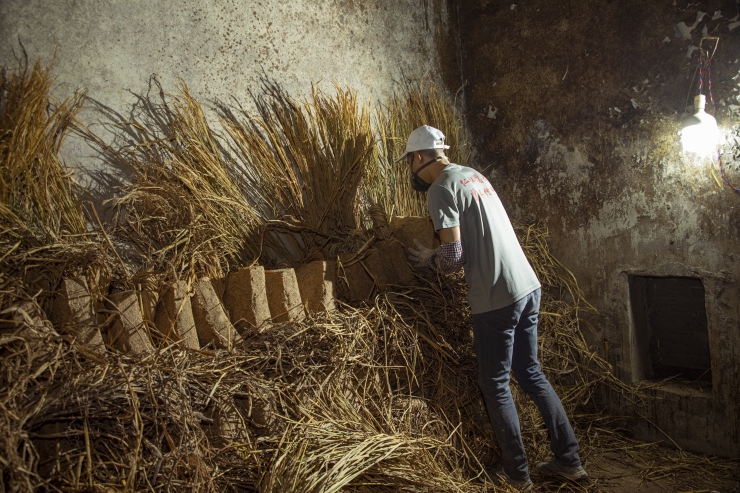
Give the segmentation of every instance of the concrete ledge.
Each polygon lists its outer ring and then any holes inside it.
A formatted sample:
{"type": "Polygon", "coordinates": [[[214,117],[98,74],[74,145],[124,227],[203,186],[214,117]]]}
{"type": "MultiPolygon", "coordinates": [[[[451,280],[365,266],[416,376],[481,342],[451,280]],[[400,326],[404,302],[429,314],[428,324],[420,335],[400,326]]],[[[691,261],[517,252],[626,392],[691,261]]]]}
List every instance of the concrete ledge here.
{"type": "Polygon", "coordinates": [[[269,307],[272,317],[272,321],[276,323],[283,322],[298,322],[305,319],[305,311],[302,301],[298,283],[294,269],[269,270],[265,272],[266,290],[269,307]]]}
{"type": "Polygon", "coordinates": [[[623,426],[629,429],[635,439],[647,441],[661,441],[668,446],[676,445],[695,452],[737,459],[740,455],[740,443],[737,439],[735,424],[737,417],[729,406],[718,404],[718,399],[711,388],[701,390],[673,382],[668,381],[655,387],[644,389],[648,397],[634,402],[628,396],[612,391],[605,391],[608,404],[612,412],[625,419],[623,426]]]}

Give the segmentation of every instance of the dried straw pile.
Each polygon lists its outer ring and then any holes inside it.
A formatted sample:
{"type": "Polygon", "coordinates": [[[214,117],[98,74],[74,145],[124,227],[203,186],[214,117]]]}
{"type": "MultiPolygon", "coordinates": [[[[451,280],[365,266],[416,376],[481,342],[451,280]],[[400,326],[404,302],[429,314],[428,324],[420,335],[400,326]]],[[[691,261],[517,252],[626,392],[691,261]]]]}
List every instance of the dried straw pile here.
{"type": "MultiPolygon", "coordinates": [[[[156,489],[225,491],[496,491],[481,475],[482,466],[495,461],[497,453],[477,385],[468,313],[464,308],[465,287],[461,278],[429,280],[424,287],[377,297],[373,306],[349,307],[296,324],[283,324],[258,334],[233,352],[188,352],[165,348],[142,362],[111,353],[99,358],[86,357],[65,341],[52,335],[34,340],[3,338],[4,383],[16,382],[3,397],[4,414],[16,417],[24,425],[4,433],[6,481],[12,491],[84,489],[99,491],[156,489]]],[[[545,284],[541,336],[543,364],[575,422],[586,460],[599,447],[650,453],[655,460],[644,466],[646,475],[657,474],[672,462],[673,472],[697,460],[686,454],[680,463],[653,447],[631,443],[610,427],[589,398],[600,385],[621,386],[608,371],[608,365],[585,346],[577,326],[577,310],[585,308],[572,278],[547,251],[543,229],[529,228],[519,230],[530,258],[545,284]],[[559,295],[570,291],[575,301],[564,302],[559,295]]],[[[549,457],[546,432],[533,405],[514,389],[531,461],[549,457]]],[[[578,487],[566,484],[565,489],[601,491],[597,483],[578,487]]]]}
{"type": "Polygon", "coordinates": [[[373,165],[368,170],[366,197],[368,202],[381,205],[388,215],[406,215],[426,216],[427,212],[425,195],[414,191],[410,184],[411,175],[408,166],[394,166],[394,161],[404,153],[408,135],[416,128],[422,125],[430,125],[443,130],[446,136],[446,144],[451,146],[447,154],[452,162],[467,166],[471,150],[468,141],[467,132],[456,104],[429,79],[405,81],[398,92],[384,105],[378,107],[374,114],[378,138],[373,165]]]}
{"type": "MultiPolygon", "coordinates": [[[[34,341],[4,340],[3,364],[7,381],[20,382],[4,398],[3,407],[25,425],[12,437],[17,447],[11,455],[16,474],[7,483],[17,490],[39,487],[137,490],[161,487],[222,491],[231,487],[255,491],[381,491],[483,491],[482,463],[493,460],[492,439],[477,386],[468,313],[464,309],[464,288],[461,278],[432,280],[424,287],[377,298],[374,306],[344,309],[303,323],[279,325],[252,338],[234,352],[197,353],[166,349],[141,362],[110,353],[99,358],[86,358],[64,340],[51,336],[34,341]],[[24,345],[27,351],[11,351],[24,345]]],[[[557,320],[568,319],[563,325],[544,323],[543,341],[554,353],[546,361],[557,361],[558,370],[582,374],[577,395],[592,391],[595,380],[585,361],[573,361],[562,348],[585,350],[574,325],[577,303],[570,303],[557,320]]],[[[551,295],[568,288],[551,257],[542,257],[541,243],[531,247],[551,284],[547,303],[557,303],[551,295]]],[[[542,423],[527,429],[531,443],[542,442],[542,423]]],[[[532,404],[523,403],[524,423],[531,421],[532,404]]],[[[532,240],[542,240],[543,231],[529,230],[532,240]]],[[[565,400],[571,410],[580,397],[565,400]]]]}

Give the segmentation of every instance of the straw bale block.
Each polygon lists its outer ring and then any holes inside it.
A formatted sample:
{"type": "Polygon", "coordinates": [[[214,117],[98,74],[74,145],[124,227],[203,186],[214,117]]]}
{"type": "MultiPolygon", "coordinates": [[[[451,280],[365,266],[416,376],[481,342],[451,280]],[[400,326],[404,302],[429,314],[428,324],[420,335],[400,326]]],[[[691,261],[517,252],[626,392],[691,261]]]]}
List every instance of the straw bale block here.
{"type": "Polygon", "coordinates": [[[421,244],[428,248],[432,249],[439,246],[439,241],[434,237],[435,231],[431,219],[427,217],[411,216],[404,217],[400,216],[393,216],[390,223],[392,231],[392,237],[401,242],[405,249],[412,248],[417,248],[413,239],[418,239],[421,244]]]}
{"type": "Polygon", "coordinates": [[[269,307],[272,317],[272,321],[276,323],[283,322],[296,322],[304,320],[306,316],[302,301],[296,274],[294,269],[289,268],[269,271],[265,271],[266,291],[269,307]]]}
{"type": "Polygon", "coordinates": [[[157,307],[154,323],[159,333],[163,336],[165,341],[181,341],[182,346],[193,349],[199,349],[200,346],[193,316],[192,306],[186,282],[181,280],[174,283],[168,287],[162,295],[157,307]]]}
{"type": "Polygon", "coordinates": [[[86,280],[82,277],[63,280],[54,301],[52,312],[52,321],[55,327],[62,331],[74,334],[78,342],[96,351],[105,351],[105,345],[97,323],[97,316],[92,299],[89,292],[86,280]]]}
{"type": "Polygon", "coordinates": [[[139,290],[138,294],[140,305],[142,309],[142,315],[145,322],[151,327],[155,327],[156,310],[159,299],[159,295],[158,292],[150,290],[139,290]]]}
{"type": "Polygon", "coordinates": [[[231,274],[226,278],[223,301],[232,322],[239,333],[244,336],[246,331],[257,328],[270,321],[271,317],[265,287],[265,272],[263,266],[255,266],[241,269],[231,274]]]}
{"type": "Polygon", "coordinates": [[[119,313],[110,330],[109,341],[113,347],[127,354],[135,356],[144,356],[154,350],[152,343],[145,327],[137,296],[134,291],[124,291],[109,296],[111,308],[119,313]]]}
{"type": "Polygon", "coordinates": [[[381,254],[377,249],[372,248],[359,255],[355,254],[343,254],[339,256],[340,264],[338,275],[341,279],[341,285],[344,289],[343,296],[350,301],[369,300],[376,290],[383,291],[387,286],[387,280],[381,254]]]}
{"type": "Polygon", "coordinates": [[[334,311],[335,305],[336,263],[329,261],[315,261],[300,266],[295,271],[301,298],[310,313],[329,311],[334,311]]]}
{"type": "Polygon", "coordinates": [[[206,277],[201,279],[196,283],[194,295],[192,299],[192,308],[196,330],[201,346],[212,344],[216,347],[231,350],[235,344],[241,342],[241,338],[231,323],[210,279],[206,277]]]}
{"type": "Polygon", "coordinates": [[[407,252],[402,243],[393,238],[376,244],[376,247],[379,251],[383,261],[384,273],[388,284],[404,286],[412,285],[416,283],[416,278],[413,271],[407,261],[407,252]]]}

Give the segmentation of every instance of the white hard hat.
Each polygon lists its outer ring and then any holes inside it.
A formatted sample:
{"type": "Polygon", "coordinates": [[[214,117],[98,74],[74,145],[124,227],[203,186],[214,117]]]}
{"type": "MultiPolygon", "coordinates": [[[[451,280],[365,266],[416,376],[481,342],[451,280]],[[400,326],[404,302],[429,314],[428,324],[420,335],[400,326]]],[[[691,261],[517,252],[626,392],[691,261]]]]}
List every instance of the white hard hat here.
{"type": "Polygon", "coordinates": [[[449,149],[449,146],[444,144],[445,136],[441,131],[428,125],[424,125],[411,132],[408,139],[405,152],[402,156],[395,161],[396,163],[404,159],[410,153],[422,150],[437,149],[449,149]]]}

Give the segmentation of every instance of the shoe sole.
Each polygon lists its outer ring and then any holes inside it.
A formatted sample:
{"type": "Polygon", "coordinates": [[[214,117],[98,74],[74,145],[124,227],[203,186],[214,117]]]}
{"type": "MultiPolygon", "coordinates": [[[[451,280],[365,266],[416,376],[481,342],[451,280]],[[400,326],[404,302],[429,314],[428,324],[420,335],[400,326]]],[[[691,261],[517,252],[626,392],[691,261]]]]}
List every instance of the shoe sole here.
{"type": "Polygon", "coordinates": [[[519,488],[524,492],[533,490],[534,485],[531,480],[525,483],[517,484],[516,480],[511,480],[505,473],[502,469],[497,469],[495,470],[486,470],[486,474],[491,481],[497,486],[501,486],[504,484],[515,487],[515,488],[519,488]]]}
{"type": "Polygon", "coordinates": [[[573,481],[584,481],[588,479],[588,475],[584,471],[584,473],[580,475],[576,475],[570,474],[564,472],[551,469],[546,466],[538,467],[539,472],[545,475],[552,476],[556,476],[573,481]]]}

